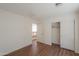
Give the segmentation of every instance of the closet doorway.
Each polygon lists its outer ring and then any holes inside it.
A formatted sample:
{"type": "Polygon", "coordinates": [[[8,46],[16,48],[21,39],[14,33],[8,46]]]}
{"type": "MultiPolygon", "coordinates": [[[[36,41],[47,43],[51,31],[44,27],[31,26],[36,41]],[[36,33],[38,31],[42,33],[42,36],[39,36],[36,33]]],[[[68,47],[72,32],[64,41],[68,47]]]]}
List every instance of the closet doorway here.
{"type": "Polygon", "coordinates": [[[60,46],[60,22],[54,22],[56,23],[52,23],[52,44],[55,44],[60,46]]]}

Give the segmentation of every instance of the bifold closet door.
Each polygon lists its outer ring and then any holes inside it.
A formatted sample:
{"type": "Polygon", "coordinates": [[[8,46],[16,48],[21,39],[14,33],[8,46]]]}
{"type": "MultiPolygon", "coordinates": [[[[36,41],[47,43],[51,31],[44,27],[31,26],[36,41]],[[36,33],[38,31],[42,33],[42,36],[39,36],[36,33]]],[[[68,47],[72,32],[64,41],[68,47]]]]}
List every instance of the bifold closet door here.
{"type": "Polygon", "coordinates": [[[74,39],[74,20],[68,20],[70,19],[66,20],[63,20],[61,23],[61,37],[60,35],[61,39],[61,47],[71,50],[74,50],[74,44],[75,46],[74,39]]]}

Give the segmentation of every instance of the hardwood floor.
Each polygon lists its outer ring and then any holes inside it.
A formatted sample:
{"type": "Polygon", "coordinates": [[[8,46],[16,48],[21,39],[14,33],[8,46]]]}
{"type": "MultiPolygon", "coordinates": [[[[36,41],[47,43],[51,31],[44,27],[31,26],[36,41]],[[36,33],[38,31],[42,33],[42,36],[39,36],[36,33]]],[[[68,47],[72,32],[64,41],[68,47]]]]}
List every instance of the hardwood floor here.
{"type": "Polygon", "coordinates": [[[18,50],[6,55],[7,56],[79,56],[79,54],[74,53],[74,51],[69,50],[61,48],[57,45],[54,45],[54,44],[51,46],[41,43],[37,42],[39,43],[32,43],[34,44],[27,47],[25,47],[23,48],[18,50]]]}

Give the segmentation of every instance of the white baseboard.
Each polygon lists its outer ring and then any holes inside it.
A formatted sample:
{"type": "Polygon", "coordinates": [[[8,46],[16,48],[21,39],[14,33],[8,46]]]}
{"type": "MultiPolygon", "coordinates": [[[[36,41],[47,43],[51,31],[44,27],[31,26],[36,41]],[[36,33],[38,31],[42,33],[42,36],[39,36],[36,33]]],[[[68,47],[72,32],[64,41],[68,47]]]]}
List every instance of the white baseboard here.
{"type": "Polygon", "coordinates": [[[0,56],[3,56],[15,51],[25,47],[31,45],[32,43],[27,44],[29,45],[23,45],[19,47],[18,47],[15,49],[13,49],[9,51],[7,51],[3,53],[0,52],[0,56]]]}
{"type": "Polygon", "coordinates": [[[53,45],[51,43],[41,42],[43,41],[39,41],[37,42],[43,43],[49,45],[53,45]]]}

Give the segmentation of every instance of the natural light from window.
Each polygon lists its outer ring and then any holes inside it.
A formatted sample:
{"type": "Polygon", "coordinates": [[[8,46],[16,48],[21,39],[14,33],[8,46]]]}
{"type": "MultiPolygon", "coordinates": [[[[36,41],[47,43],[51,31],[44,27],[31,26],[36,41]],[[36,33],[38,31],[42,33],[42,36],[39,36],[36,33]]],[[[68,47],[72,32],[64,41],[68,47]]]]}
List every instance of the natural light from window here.
{"type": "Polygon", "coordinates": [[[37,32],[37,24],[32,24],[32,35],[35,36],[37,32]]]}

